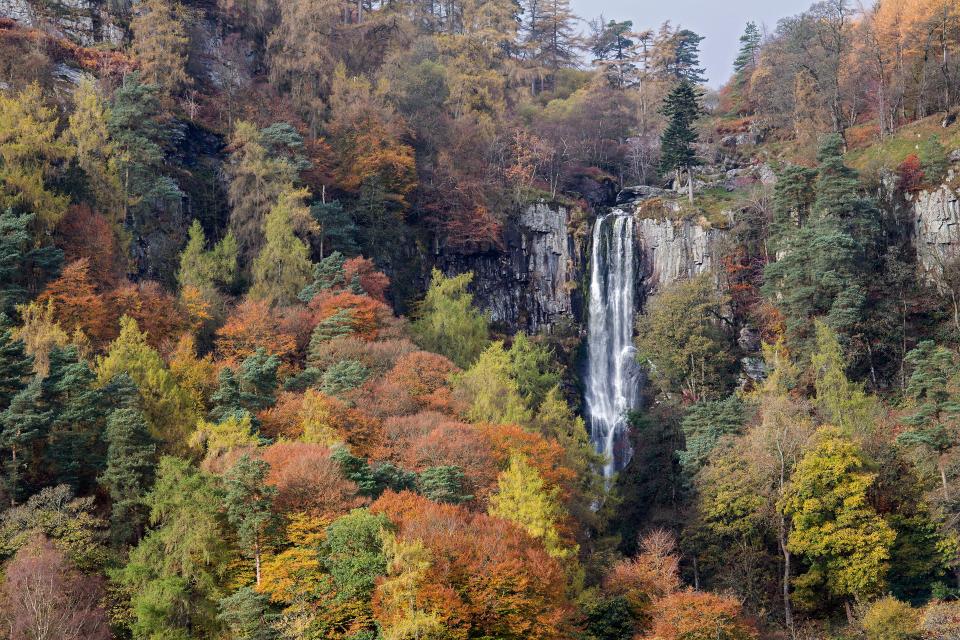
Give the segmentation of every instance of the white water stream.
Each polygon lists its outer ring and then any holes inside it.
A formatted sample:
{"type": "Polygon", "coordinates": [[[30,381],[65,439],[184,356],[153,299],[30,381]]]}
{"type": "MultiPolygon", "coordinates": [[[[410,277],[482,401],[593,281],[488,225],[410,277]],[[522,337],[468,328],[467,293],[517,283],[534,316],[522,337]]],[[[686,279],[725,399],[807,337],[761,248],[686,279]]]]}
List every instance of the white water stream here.
{"type": "Polygon", "coordinates": [[[616,210],[597,219],[593,233],[588,330],[588,357],[585,401],[592,442],[596,450],[607,457],[603,475],[608,479],[627,464],[632,454],[628,438],[627,412],[637,405],[640,369],[636,361],[633,339],[635,264],[634,221],[632,215],[616,210]]]}

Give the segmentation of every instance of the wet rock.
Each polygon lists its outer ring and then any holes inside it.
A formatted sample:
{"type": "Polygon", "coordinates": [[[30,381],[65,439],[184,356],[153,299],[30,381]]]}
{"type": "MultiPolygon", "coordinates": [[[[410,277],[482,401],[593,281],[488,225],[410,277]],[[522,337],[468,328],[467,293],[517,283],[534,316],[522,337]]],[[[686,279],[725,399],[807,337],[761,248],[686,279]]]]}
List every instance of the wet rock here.
{"type": "Polygon", "coordinates": [[[502,249],[495,248],[469,255],[451,253],[438,255],[436,259],[439,268],[449,276],[472,270],[474,278],[471,288],[477,305],[489,313],[492,323],[511,333],[521,330],[531,333],[551,330],[560,320],[575,317],[579,301],[577,286],[582,274],[581,253],[569,230],[569,210],[565,207],[541,202],[529,206],[506,225],[502,249]]]}

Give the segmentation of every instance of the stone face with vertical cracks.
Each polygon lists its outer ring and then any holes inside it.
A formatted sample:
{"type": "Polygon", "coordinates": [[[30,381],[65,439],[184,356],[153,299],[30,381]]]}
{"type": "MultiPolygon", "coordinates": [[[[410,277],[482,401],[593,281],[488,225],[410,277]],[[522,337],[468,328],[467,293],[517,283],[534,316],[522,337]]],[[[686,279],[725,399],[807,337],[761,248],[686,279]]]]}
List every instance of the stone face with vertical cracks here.
{"type": "Polygon", "coordinates": [[[550,329],[563,318],[573,319],[576,284],[581,274],[579,251],[568,232],[569,212],[566,207],[540,202],[527,207],[505,226],[503,248],[470,255],[456,254],[442,254],[437,257],[437,264],[444,273],[451,275],[472,271],[475,277],[471,287],[477,305],[489,313],[493,322],[512,332],[521,330],[532,333],[550,329]]]}
{"type": "Polygon", "coordinates": [[[646,298],[675,282],[691,278],[706,272],[714,272],[720,260],[718,243],[724,233],[716,229],[705,229],[693,220],[672,220],[666,217],[661,219],[645,218],[637,219],[635,235],[641,250],[640,286],[646,298]]]}
{"type": "Polygon", "coordinates": [[[947,185],[943,185],[934,191],[923,191],[916,196],[913,206],[914,216],[914,242],[917,254],[918,264],[926,277],[934,277],[941,269],[943,264],[960,256],[960,195],[947,185]]]}
{"type": "Polygon", "coordinates": [[[103,42],[118,46],[122,44],[124,35],[123,31],[113,20],[107,10],[107,3],[103,0],[53,0],[46,2],[40,2],[36,0],[0,0],[0,17],[12,18],[24,26],[50,30],[83,46],[90,46],[103,42]]]}

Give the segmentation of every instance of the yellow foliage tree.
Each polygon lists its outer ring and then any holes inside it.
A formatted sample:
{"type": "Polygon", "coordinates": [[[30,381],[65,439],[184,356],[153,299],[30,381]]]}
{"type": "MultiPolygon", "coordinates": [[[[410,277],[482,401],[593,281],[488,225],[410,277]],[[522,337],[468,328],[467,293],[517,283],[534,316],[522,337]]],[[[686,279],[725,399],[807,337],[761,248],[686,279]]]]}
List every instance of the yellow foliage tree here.
{"type": "Polygon", "coordinates": [[[388,562],[387,575],[377,587],[377,619],[381,626],[383,640],[426,640],[432,638],[440,639],[444,628],[438,612],[425,610],[418,601],[418,592],[426,580],[431,561],[430,552],[419,539],[411,542],[399,540],[391,532],[383,531],[383,548],[388,562]]]}
{"type": "Polygon", "coordinates": [[[17,306],[22,319],[22,325],[13,332],[13,337],[24,342],[26,353],[32,356],[34,370],[38,375],[45,377],[49,371],[49,354],[54,347],[65,347],[71,342],[67,334],[54,319],[53,299],[48,299],[46,304],[34,301],[26,305],[17,306]]]}
{"type": "Polygon", "coordinates": [[[531,423],[531,413],[520,392],[518,383],[510,377],[510,358],[502,342],[495,342],[485,350],[475,364],[455,379],[455,391],[468,403],[467,418],[473,422],[506,423],[525,425],[531,423]]]}
{"type": "Polygon", "coordinates": [[[157,85],[168,99],[191,86],[191,79],[186,70],[189,40],[186,30],[186,20],[185,9],[179,3],[168,0],[145,0],[136,5],[135,15],[131,21],[134,53],[140,64],[141,76],[146,83],[157,85]]]}
{"type": "Polygon", "coordinates": [[[206,459],[213,459],[238,447],[256,446],[259,442],[253,432],[250,415],[245,412],[240,416],[233,414],[218,423],[201,420],[197,422],[196,429],[190,437],[189,442],[191,446],[205,453],[206,459]]]}
{"type": "Polygon", "coordinates": [[[549,488],[537,470],[519,452],[511,455],[508,468],[499,474],[496,493],[490,497],[489,514],[513,522],[522,528],[533,537],[542,540],[547,551],[551,556],[559,558],[570,558],[577,554],[577,545],[569,546],[559,537],[558,526],[564,516],[563,508],[558,497],[559,491],[557,487],[549,488]]]}
{"type": "Polygon", "coordinates": [[[9,208],[36,213],[37,232],[44,232],[55,226],[65,212],[69,201],[68,197],[58,194],[47,186],[48,181],[54,177],[60,162],[69,156],[68,148],[56,135],[58,120],[55,109],[45,105],[39,84],[33,83],[18,95],[0,93],[0,211],[9,208]]]}
{"type": "Polygon", "coordinates": [[[108,127],[110,112],[94,81],[84,78],[74,94],[74,109],[68,120],[68,126],[63,135],[63,141],[72,147],[78,164],[86,176],[97,206],[114,225],[122,224],[123,202],[123,191],[115,158],[116,150],[110,139],[108,127]]]}
{"type": "Polygon", "coordinates": [[[309,193],[304,189],[283,192],[266,218],[264,228],[266,242],[254,261],[252,268],[253,282],[249,295],[251,299],[264,300],[272,304],[289,304],[297,301],[297,294],[311,281],[313,269],[309,256],[309,247],[293,232],[297,222],[310,218],[309,210],[304,201],[309,193]]]}
{"type": "Polygon", "coordinates": [[[126,373],[135,381],[143,399],[145,412],[154,437],[166,443],[169,450],[183,453],[186,449],[186,437],[199,419],[199,407],[191,394],[179,385],[176,378],[166,366],[160,354],[147,343],[147,333],[141,333],[135,320],[124,315],[120,321],[120,334],[110,346],[107,355],[97,359],[96,369],[99,383],[106,384],[115,374],[126,373]]]}

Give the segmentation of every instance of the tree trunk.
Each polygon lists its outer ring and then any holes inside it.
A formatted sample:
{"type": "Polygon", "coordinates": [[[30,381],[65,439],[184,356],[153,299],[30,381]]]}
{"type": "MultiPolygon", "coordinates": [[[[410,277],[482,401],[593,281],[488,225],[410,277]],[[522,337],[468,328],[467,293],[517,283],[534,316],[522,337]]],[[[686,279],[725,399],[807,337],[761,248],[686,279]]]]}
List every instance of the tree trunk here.
{"type": "Polygon", "coordinates": [[[945,502],[949,502],[950,498],[947,479],[944,464],[943,466],[942,455],[938,459],[938,464],[937,464],[941,479],[944,498],[945,502]]]}
{"type": "Polygon", "coordinates": [[[687,168],[688,180],[688,191],[689,201],[692,205],[694,202],[693,179],[692,172],[692,168],[688,166],[687,168]]]}
{"type": "Polygon", "coordinates": [[[255,550],[255,568],[256,584],[259,586],[261,582],[261,570],[260,543],[258,539],[254,544],[255,550]]]}
{"type": "Polygon", "coordinates": [[[790,590],[791,574],[792,570],[791,566],[792,556],[791,552],[787,549],[786,532],[786,524],[784,516],[780,515],[779,520],[778,542],[783,556],[782,594],[785,624],[791,634],[791,638],[796,638],[796,633],[793,619],[792,602],[790,590]]]}

